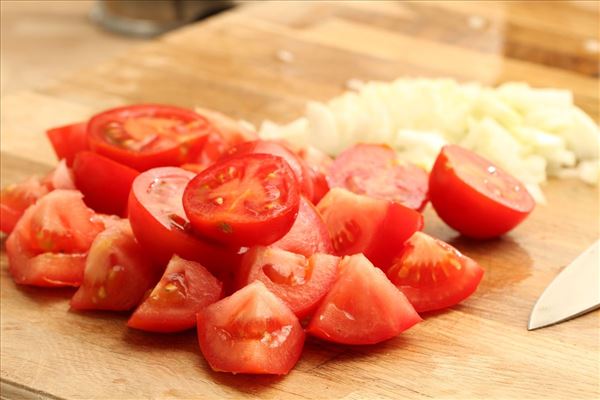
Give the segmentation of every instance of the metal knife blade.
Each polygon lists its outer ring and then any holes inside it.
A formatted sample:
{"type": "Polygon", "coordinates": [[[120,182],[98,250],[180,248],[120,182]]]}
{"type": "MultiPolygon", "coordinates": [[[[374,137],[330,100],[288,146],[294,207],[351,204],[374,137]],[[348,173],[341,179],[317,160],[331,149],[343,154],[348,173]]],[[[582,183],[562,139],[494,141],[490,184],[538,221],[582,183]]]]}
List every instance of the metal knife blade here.
{"type": "Polygon", "coordinates": [[[528,330],[533,330],[562,322],[577,317],[600,307],[600,239],[581,254],[561,271],[547,287],[537,301],[532,310],[528,325],[528,330]]]}

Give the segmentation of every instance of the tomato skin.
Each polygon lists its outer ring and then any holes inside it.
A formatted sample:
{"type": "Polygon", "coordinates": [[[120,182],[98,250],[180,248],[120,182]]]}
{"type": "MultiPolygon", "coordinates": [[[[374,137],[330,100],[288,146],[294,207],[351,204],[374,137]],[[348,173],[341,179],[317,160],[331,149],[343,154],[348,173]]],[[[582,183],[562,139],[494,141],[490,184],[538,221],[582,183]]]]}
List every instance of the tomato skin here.
{"type": "Polygon", "coordinates": [[[304,332],[297,318],[282,301],[267,289],[261,282],[257,281],[227,297],[205,308],[197,314],[197,326],[200,349],[206,360],[214,371],[254,374],[287,374],[295,365],[301,354],[305,338],[304,332]]]}
{"type": "Polygon", "coordinates": [[[73,165],[74,178],[76,187],[84,194],[84,200],[88,206],[100,213],[113,214],[121,216],[125,216],[127,212],[127,203],[132,184],[135,178],[139,175],[138,171],[95,153],[87,151],[83,151],[76,155],[73,165]]]}
{"type": "Polygon", "coordinates": [[[325,254],[314,254],[308,257],[271,247],[252,247],[244,256],[239,270],[237,274],[237,287],[241,288],[256,280],[260,281],[274,294],[284,301],[296,316],[301,319],[312,313],[319,303],[331,288],[337,275],[338,266],[340,259],[334,256],[325,254]]]}
{"type": "Polygon", "coordinates": [[[281,238],[291,227],[297,215],[299,206],[299,194],[297,181],[290,167],[281,157],[264,154],[246,154],[225,159],[206,169],[189,182],[183,194],[183,206],[193,228],[199,235],[231,247],[259,245],[268,245],[281,238]]]}
{"type": "Polygon", "coordinates": [[[196,324],[196,314],[207,306],[217,301],[221,298],[223,287],[222,283],[212,276],[210,272],[199,263],[185,260],[174,255],[161,279],[146,299],[135,311],[127,323],[129,327],[152,332],[176,332],[193,328],[196,324]]]}
{"type": "Polygon", "coordinates": [[[430,175],[430,192],[432,204],[436,212],[445,223],[462,234],[477,239],[488,239],[502,235],[511,230],[526,218],[535,206],[535,202],[521,182],[487,160],[470,151],[455,145],[446,145],[437,158],[430,175]]]}
{"type": "Polygon", "coordinates": [[[341,262],[339,277],[318,308],[308,325],[307,332],[312,335],[332,342],[352,345],[365,344],[375,344],[391,338],[406,330],[422,320],[402,293],[391,283],[380,269],[374,267],[363,255],[346,256],[341,262]]]}
{"type": "Polygon", "coordinates": [[[75,157],[77,153],[88,149],[87,130],[88,122],[80,122],[51,129],[46,132],[48,138],[59,160],[61,159],[65,159],[68,166],[72,166],[75,157]]]}
{"type": "Polygon", "coordinates": [[[417,231],[407,242],[404,251],[394,262],[393,266],[388,270],[387,275],[391,282],[406,295],[416,311],[421,312],[431,311],[450,307],[462,301],[471,295],[477,288],[485,271],[472,259],[463,255],[453,247],[446,243],[417,231]]]}

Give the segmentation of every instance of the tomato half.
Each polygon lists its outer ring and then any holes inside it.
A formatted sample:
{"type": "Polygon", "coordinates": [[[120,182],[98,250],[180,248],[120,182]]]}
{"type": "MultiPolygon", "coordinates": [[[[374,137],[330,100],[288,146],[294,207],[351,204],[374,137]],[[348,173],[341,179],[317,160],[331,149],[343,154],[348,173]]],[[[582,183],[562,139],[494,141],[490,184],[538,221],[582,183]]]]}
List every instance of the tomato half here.
{"type": "Polygon", "coordinates": [[[216,275],[221,278],[222,271],[227,271],[239,265],[241,257],[236,249],[230,249],[195,238],[191,233],[191,226],[183,208],[182,197],[186,186],[196,174],[176,167],[163,167],[149,170],[140,174],[134,181],[129,199],[129,219],[134,233],[137,239],[146,251],[153,256],[155,263],[164,267],[175,253],[187,260],[198,261],[216,275]]]}
{"type": "Polygon", "coordinates": [[[127,203],[132,184],[139,172],[136,170],[93,152],[85,151],[77,154],[73,164],[73,170],[76,188],[83,193],[86,204],[97,212],[125,216],[127,213],[127,203]]]}
{"type": "Polygon", "coordinates": [[[428,175],[426,171],[413,164],[399,161],[394,150],[385,145],[365,144],[358,144],[341,153],[335,160],[331,166],[328,177],[330,186],[345,188],[355,193],[397,202],[411,209],[422,210],[426,205],[428,198],[428,175]]]}
{"type": "Polygon", "coordinates": [[[317,206],[329,230],[337,255],[349,255],[362,253],[378,267],[385,271],[402,249],[405,241],[423,226],[423,218],[421,214],[397,203],[356,194],[341,188],[335,188],[330,190],[317,206]]]}
{"type": "Polygon", "coordinates": [[[260,281],[273,293],[285,302],[300,320],[311,313],[330,289],[336,278],[339,261],[338,257],[325,254],[315,254],[308,257],[272,247],[254,247],[244,255],[240,269],[237,274],[238,287],[242,287],[256,280],[260,281]]]}
{"type": "Polygon", "coordinates": [[[49,192],[49,188],[45,185],[36,177],[31,177],[26,180],[16,184],[12,184],[5,187],[0,191],[0,231],[8,234],[13,231],[17,223],[27,208],[36,202],[40,198],[49,192]]]}
{"type": "Polygon", "coordinates": [[[146,253],[137,242],[132,232],[128,221],[126,219],[113,224],[97,235],[91,246],[86,260],[83,281],[80,287],[74,295],[70,302],[71,308],[78,310],[111,310],[120,311],[129,310],[140,304],[147,290],[151,289],[156,283],[159,277],[146,253]]]}
{"type": "Polygon", "coordinates": [[[111,109],[92,117],[88,124],[88,139],[91,150],[135,169],[142,171],[155,167],[182,164],[196,157],[201,150],[207,135],[215,130],[207,119],[190,110],[172,106],[158,105],[136,105],[111,109]]]}
{"type": "Polygon", "coordinates": [[[161,279],[146,299],[135,311],[128,322],[128,327],[155,332],[175,332],[193,328],[196,324],[196,314],[207,306],[219,300],[222,294],[222,283],[212,276],[210,272],[199,263],[185,260],[177,256],[173,256],[166,269],[161,279]]]}
{"type": "Polygon", "coordinates": [[[267,289],[261,282],[257,281],[239,290],[229,297],[223,299],[203,309],[197,316],[198,338],[201,352],[213,370],[226,372],[258,374],[286,374],[293,368],[300,356],[304,342],[305,334],[298,320],[285,303],[267,289]]]}
{"type": "Polygon", "coordinates": [[[346,344],[374,344],[392,338],[421,321],[420,317],[403,294],[391,283],[380,269],[374,267],[364,255],[360,254],[344,258],[341,263],[339,277],[313,316],[307,329],[308,333],[329,341],[346,344]]]}
{"type": "Polygon", "coordinates": [[[299,204],[298,184],[292,170],[282,158],[265,154],[246,154],[221,161],[202,172],[190,181],[183,195],[183,206],[192,226],[199,234],[231,246],[267,245],[279,239],[290,230],[298,212],[299,204]]]}
{"type": "Polygon", "coordinates": [[[440,151],[430,175],[430,192],[432,204],[436,212],[444,222],[465,236],[481,239],[497,237],[511,230],[526,218],[535,206],[535,202],[522,183],[503,170],[482,157],[468,150],[455,145],[447,145],[440,151]]]}
{"type": "Polygon", "coordinates": [[[421,232],[416,232],[406,243],[405,248],[401,256],[394,261],[393,265],[387,272],[388,277],[407,297],[411,303],[418,312],[432,311],[449,307],[458,303],[470,296],[476,289],[484,274],[483,269],[472,259],[463,255],[457,250],[448,244],[421,232]]]}
{"type": "Polygon", "coordinates": [[[68,166],[71,166],[77,153],[88,149],[87,128],[87,122],[81,122],[51,129],[46,132],[47,136],[50,141],[55,153],[59,159],[65,159],[68,166]]]}

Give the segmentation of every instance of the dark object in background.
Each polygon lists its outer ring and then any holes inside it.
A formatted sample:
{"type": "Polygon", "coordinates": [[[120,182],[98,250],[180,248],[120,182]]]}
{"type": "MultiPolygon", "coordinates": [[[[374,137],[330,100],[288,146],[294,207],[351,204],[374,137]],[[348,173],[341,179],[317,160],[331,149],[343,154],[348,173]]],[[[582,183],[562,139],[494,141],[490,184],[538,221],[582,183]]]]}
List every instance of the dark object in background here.
{"type": "Polygon", "coordinates": [[[131,36],[149,37],[157,35],[189,23],[215,14],[233,6],[232,1],[224,0],[203,1],[199,0],[97,0],[90,14],[91,19],[106,29],[118,33],[131,36]]]}

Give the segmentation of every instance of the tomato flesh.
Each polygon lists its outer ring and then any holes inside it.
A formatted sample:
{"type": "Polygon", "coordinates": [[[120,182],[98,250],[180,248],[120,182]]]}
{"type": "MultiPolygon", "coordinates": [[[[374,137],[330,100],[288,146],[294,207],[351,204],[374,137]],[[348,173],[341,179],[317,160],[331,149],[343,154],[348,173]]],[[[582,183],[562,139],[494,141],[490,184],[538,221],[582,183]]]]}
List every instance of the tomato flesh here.
{"type": "Polygon", "coordinates": [[[308,333],[329,341],[346,344],[374,344],[394,337],[422,320],[406,298],[387,278],[381,270],[373,266],[366,257],[360,254],[344,258],[341,263],[339,277],[316,311],[307,328],[308,333]]]}
{"type": "Polygon", "coordinates": [[[185,260],[177,256],[173,256],[161,279],[146,299],[135,311],[128,322],[128,327],[154,332],[175,332],[193,328],[196,324],[196,314],[207,306],[219,300],[222,294],[223,285],[205,268],[199,263],[185,260]]]}
{"type": "Polygon", "coordinates": [[[0,192],[0,231],[8,234],[13,231],[17,223],[27,208],[36,202],[40,198],[47,194],[49,190],[47,186],[42,184],[37,177],[31,177],[20,183],[10,185],[3,188],[0,192]]]}
{"type": "Polygon", "coordinates": [[[257,281],[239,290],[229,297],[223,299],[207,307],[197,314],[197,324],[199,345],[202,353],[213,370],[226,372],[256,374],[286,374],[293,368],[300,356],[304,342],[305,334],[297,318],[287,306],[261,283],[257,281]]]}
{"type": "Polygon", "coordinates": [[[87,122],[80,122],[51,129],[46,132],[47,136],[50,141],[55,153],[59,159],[65,159],[68,166],[72,166],[75,157],[77,153],[88,149],[87,128],[87,122]]]}
{"type": "Polygon", "coordinates": [[[183,206],[192,226],[200,235],[230,246],[267,245],[281,238],[291,227],[298,213],[299,203],[298,185],[291,169],[282,158],[264,154],[247,154],[241,156],[233,157],[223,160],[202,172],[190,181],[183,195],[183,206]]]}

